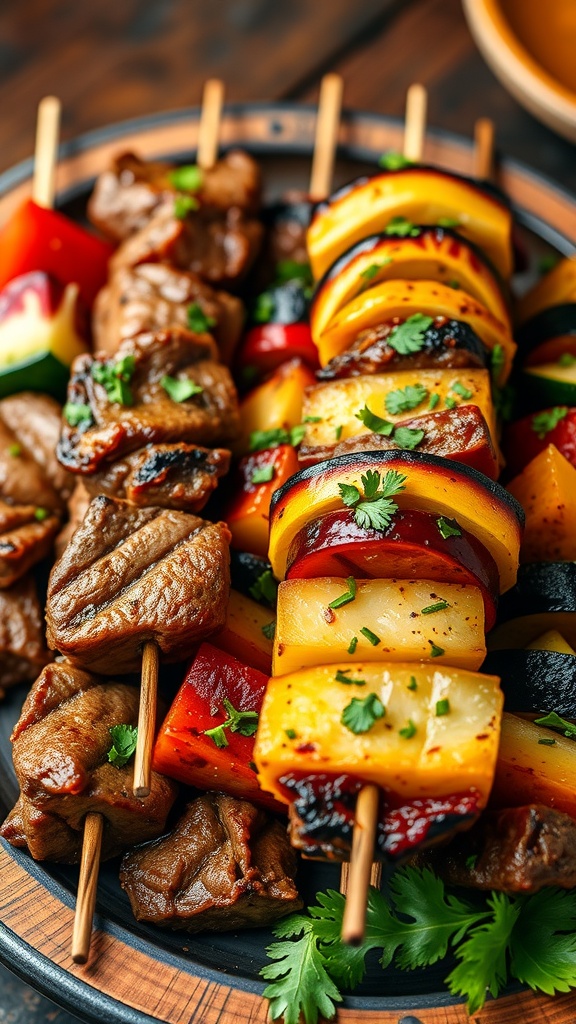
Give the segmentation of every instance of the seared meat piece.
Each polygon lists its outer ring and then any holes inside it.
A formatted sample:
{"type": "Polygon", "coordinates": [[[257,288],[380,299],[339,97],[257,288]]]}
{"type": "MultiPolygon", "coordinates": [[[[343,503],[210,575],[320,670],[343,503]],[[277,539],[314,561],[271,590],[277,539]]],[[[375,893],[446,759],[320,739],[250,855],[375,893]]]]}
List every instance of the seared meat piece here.
{"type": "Polygon", "coordinates": [[[438,316],[431,327],[425,332],[424,345],[420,351],[406,355],[399,354],[388,342],[391,331],[401,321],[397,318],[374,329],[363,331],[346,351],[335,357],[315,375],[322,381],[379,373],[386,369],[405,369],[486,367],[486,353],[480,340],[466,323],[438,316]]]}
{"type": "Polygon", "coordinates": [[[46,667],[30,691],[12,736],[14,767],[21,789],[21,798],[0,830],[0,834],[16,845],[27,845],[35,859],[52,859],[70,863],[78,860],[81,847],[83,822],[87,812],[98,812],[104,815],[103,858],[114,856],[128,845],[152,839],[161,833],[177,792],[175,783],[153,772],[151,794],[143,801],[132,796],[132,765],[117,768],[107,760],[112,743],[109,728],[119,724],[135,724],[138,716],[139,693],[138,689],[114,682],[106,682],[73,668],[64,661],[46,667]]]}
{"type": "Polygon", "coordinates": [[[56,455],[56,449],[61,427],[61,408],[55,400],[45,394],[22,392],[0,400],[0,492],[2,496],[15,503],[31,504],[56,510],[63,507],[74,486],[74,481],[58,462],[56,455]],[[5,447],[16,444],[22,450],[15,467],[11,458],[9,470],[5,465],[5,447]],[[13,473],[18,477],[20,492],[7,490],[6,473],[13,480],[13,473]],[[33,475],[31,463],[32,459],[37,464],[33,475]]]}
{"type": "MultiPolygon", "coordinates": [[[[125,153],[116,158],[111,169],[99,176],[88,205],[88,217],[111,240],[119,242],[144,226],[161,203],[177,193],[170,176],[176,165],[158,161],[144,161],[132,153],[125,153]]],[[[233,206],[255,213],[260,206],[261,180],[259,166],[247,153],[237,150],[228,153],[209,170],[202,172],[201,186],[196,195],[200,201],[224,211],[233,206]]]]}
{"type": "Polygon", "coordinates": [[[194,336],[181,329],[141,335],[132,341],[125,341],[118,351],[117,358],[130,357],[134,362],[129,385],[132,405],[123,405],[110,401],[105,386],[94,379],[93,372],[110,365],[84,354],[74,361],[68,392],[68,403],[89,407],[91,417],[74,426],[64,423],[57,451],[60,462],[74,472],[86,475],[107,469],[111,463],[149,444],[179,443],[216,445],[235,437],[239,429],[239,418],[237,394],[228,369],[218,362],[215,343],[208,334],[194,336]],[[166,376],[197,384],[203,390],[184,401],[174,401],[161,382],[166,376]]]}
{"type": "Polygon", "coordinates": [[[49,647],[67,656],[73,664],[111,675],[140,671],[142,644],[155,639],[166,661],[183,660],[194,645],[225,626],[229,588],[229,532],[223,523],[213,524],[186,513],[154,507],[140,509],[122,501],[102,496],[95,498],[59,562],[53,568],[49,579],[47,607],[47,638],[49,647]]]}
{"type": "Polygon", "coordinates": [[[164,263],[145,263],[135,267],[121,267],[112,276],[107,286],[98,293],[94,309],[93,327],[96,352],[107,357],[115,354],[121,342],[139,334],[180,327],[188,330],[188,306],[197,304],[205,316],[215,324],[212,329],[224,362],[228,363],[242,331],[244,320],[243,306],[240,300],[226,292],[214,290],[195,274],[179,271],[164,263]]]}
{"type": "Polygon", "coordinates": [[[0,499],[0,589],[10,587],[34,565],[49,553],[61,523],[58,515],[48,513],[46,509],[32,505],[10,505],[0,499]]]}
{"type": "Polygon", "coordinates": [[[74,532],[83,520],[90,503],[91,497],[81,480],[76,485],[68,502],[68,510],[69,516],[68,521],[60,531],[56,539],[54,547],[54,552],[55,558],[60,559],[74,532]]]}
{"type": "Polygon", "coordinates": [[[453,884],[482,889],[524,893],[535,892],[545,886],[576,887],[576,821],[564,813],[540,804],[485,812],[470,831],[455,837],[450,844],[428,854],[426,859],[441,876],[453,884]]]}
{"type": "Polygon", "coordinates": [[[121,863],[120,882],[128,894],[136,919],[193,932],[208,930],[218,931],[267,925],[302,906],[294,881],[296,857],[290,847],[284,827],[248,802],[218,793],[206,793],[188,805],[185,812],[172,833],[127,854],[121,863]]]}
{"type": "Polygon", "coordinates": [[[306,193],[295,190],[286,193],[280,201],[267,208],[263,213],[264,224],[267,228],[267,255],[273,267],[286,260],[304,264],[309,262],[306,240],[306,235],[310,222],[313,203],[306,193]]]}
{"type": "Polygon", "coordinates": [[[181,218],[174,216],[174,203],[170,201],[160,206],[148,223],[122,243],[110,262],[111,271],[115,273],[122,267],[133,267],[140,264],[156,262],[170,263],[178,269],[192,272],[209,282],[226,286],[234,284],[248,272],[255,259],[261,244],[263,228],[260,222],[248,216],[239,207],[231,207],[225,213],[214,208],[203,206],[181,218]]]}
{"type": "Polygon", "coordinates": [[[0,590],[0,700],[4,695],[5,689],[21,682],[34,680],[47,662],[51,660],[51,656],[45,645],[42,615],[34,580],[30,575],[22,579],[8,590],[0,590]]]}
{"type": "Polygon", "coordinates": [[[150,445],[115,462],[109,467],[83,479],[91,496],[102,494],[125,499],[139,506],[154,505],[190,512],[198,512],[204,507],[220,478],[228,472],[230,463],[230,452],[224,449],[210,449],[184,444],[150,445]]]}

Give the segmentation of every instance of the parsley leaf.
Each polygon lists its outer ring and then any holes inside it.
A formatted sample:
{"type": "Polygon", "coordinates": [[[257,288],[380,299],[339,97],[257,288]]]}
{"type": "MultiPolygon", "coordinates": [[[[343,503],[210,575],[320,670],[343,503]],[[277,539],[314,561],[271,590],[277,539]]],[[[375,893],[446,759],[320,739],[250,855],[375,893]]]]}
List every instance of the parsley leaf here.
{"type": "Polygon", "coordinates": [[[459,226],[460,222],[459,218],[449,217],[440,217],[437,221],[438,226],[446,228],[453,228],[459,226]]]}
{"type": "Polygon", "coordinates": [[[379,530],[386,530],[399,506],[391,500],[391,496],[405,489],[405,476],[394,471],[388,471],[382,480],[382,485],[380,489],[381,477],[378,471],[368,470],[366,474],[361,476],[361,481],[364,488],[364,497],[355,485],[339,484],[340,496],[345,505],[355,508],[355,522],[362,528],[371,528],[379,530]]]}
{"type": "Polygon", "coordinates": [[[502,345],[496,344],[491,351],[490,358],[490,369],[492,381],[496,385],[499,380],[506,361],[504,350],[502,345]]]}
{"type": "Polygon", "coordinates": [[[8,453],[10,457],[17,457],[21,456],[22,452],[21,444],[14,443],[9,445],[8,449],[8,453]]]}
{"type": "Polygon", "coordinates": [[[173,214],[176,219],[184,220],[190,212],[195,211],[199,208],[199,202],[193,195],[178,195],[174,198],[173,209],[173,214]]]}
{"type": "Polygon", "coordinates": [[[197,165],[186,165],[173,169],[168,176],[170,181],[174,188],[180,191],[193,193],[199,191],[203,183],[203,176],[201,168],[197,165]]]}
{"type": "Polygon", "coordinates": [[[218,323],[215,318],[206,315],[199,304],[196,302],[189,305],[187,309],[187,324],[190,330],[198,334],[206,333],[218,323]]]}
{"type": "Polygon", "coordinates": [[[380,156],[378,160],[378,165],[385,170],[397,170],[412,166],[414,166],[414,162],[410,160],[401,153],[394,151],[388,151],[380,156]]]}
{"type": "Polygon", "coordinates": [[[399,447],[404,450],[412,450],[418,446],[423,440],[425,435],[425,431],[421,429],[414,429],[403,426],[399,426],[394,429],[393,439],[399,447]]]}
{"type": "Polygon", "coordinates": [[[108,753],[108,761],[113,764],[118,768],[124,767],[136,750],[138,731],[137,727],[127,724],[120,724],[110,727],[109,731],[112,738],[112,745],[108,753]]]}
{"type": "Polygon", "coordinates": [[[444,540],[450,537],[462,537],[462,532],[457,523],[456,520],[451,519],[441,516],[436,521],[440,533],[444,540]]]}
{"type": "Polygon", "coordinates": [[[552,712],[543,717],[535,719],[535,724],[552,729],[556,731],[562,732],[565,737],[572,739],[576,739],[576,725],[561,717],[556,712],[552,712]]]}
{"type": "Polygon", "coordinates": [[[307,1024],[317,1024],[319,1016],[330,1020],[336,1013],[335,1003],[342,1001],[342,996],[326,970],[326,956],[319,950],[318,939],[312,919],[300,914],[295,914],[278,922],[273,929],[275,937],[292,940],[272,943],[266,950],[268,957],[274,962],[265,966],[261,971],[262,978],[270,982],[264,990],[264,997],[268,999],[270,1016],[274,1021],[282,1017],[285,1024],[299,1024],[302,1017],[307,1024]]]}
{"type": "Polygon", "coordinates": [[[576,902],[573,894],[564,890],[546,888],[520,901],[520,913],[517,926],[513,930],[510,943],[510,962],[512,975],[535,990],[539,990],[551,995],[557,992],[567,992],[576,985],[576,902]]]}
{"type": "Polygon", "coordinates": [[[414,409],[428,398],[429,394],[428,390],[422,384],[414,384],[389,392],[385,398],[385,407],[389,414],[396,415],[414,409]]]}
{"type": "Polygon", "coordinates": [[[517,922],[521,907],[511,901],[506,894],[493,892],[486,902],[494,914],[491,918],[472,930],[467,938],[456,951],[456,956],[460,962],[446,980],[451,993],[467,997],[469,1014],[474,1014],[483,1006],[487,990],[495,999],[507,980],[506,955],[512,932],[517,922]]]}
{"type": "Polygon", "coordinates": [[[399,730],[399,734],[402,738],[407,739],[411,739],[417,733],[417,729],[412,719],[408,719],[408,724],[404,727],[399,730]]]}
{"type": "Polygon", "coordinates": [[[266,569],[249,588],[249,594],[257,601],[261,603],[265,603],[272,607],[276,604],[278,584],[274,578],[271,569],[266,569]]]}
{"type": "Polygon", "coordinates": [[[64,406],[63,413],[64,418],[71,427],[83,426],[89,427],[93,422],[92,411],[90,405],[79,403],[68,402],[64,406]]]}
{"type": "Polygon", "coordinates": [[[436,704],[435,713],[436,717],[444,716],[450,713],[450,704],[448,698],[444,698],[437,701],[436,704]]]}
{"type": "Polygon", "coordinates": [[[377,721],[385,715],[385,708],[376,693],[371,692],[364,698],[354,697],[342,711],[341,722],[345,727],[355,734],[361,734],[370,730],[377,721]]]}
{"type": "Polygon", "coordinates": [[[394,424],[376,415],[365,405],[363,409],[354,417],[358,419],[371,431],[384,436],[390,436],[394,429],[394,424]]]}
{"type": "MultiPolygon", "coordinates": [[[[431,647],[430,656],[433,658],[442,656],[445,654],[445,650],[439,646],[435,644],[432,640],[427,640],[431,647]]],[[[439,713],[437,709],[437,714],[445,713],[447,712],[440,712],[439,713]]]]}
{"type": "Polygon", "coordinates": [[[203,734],[207,736],[213,740],[217,747],[223,748],[228,746],[228,740],[225,733],[226,728],[233,732],[239,732],[242,736],[251,737],[256,732],[259,716],[257,711],[240,711],[236,710],[228,699],[224,697],[223,702],[224,712],[228,713],[225,721],[216,727],[203,731],[203,734]]]}
{"type": "Polygon", "coordinates": [[[271,622],[266,624],[261,627],[261,631],[265,638],[269,640],[273,640],[274,638],[276,626],[276,620],[272,620],[271,622]]]}
{"type": "Polygon", "coordinates": [[[568,415],[568,407],[562,406],[543,411],[533,416],[531,424],[532,429],[536,434],[539,440],[543,440],[546,434],[554,430],[560,421],[568,415]]]}
{"type": "Polygon", "coordinates": [[[277,447],[284,444],[290,444],[295,447],[300,444],[306,432],[306,428],[305,424],[298,424],[288,430],[281,428],[273,428],[266,430],[254,431],[250,434],[249,447],[251,452],[277,447]]]}
{"type": "Polygon", "coordinates": [[[173,402],[181,403],[194,396],[202,393],[204,388],[188,378],[176,378],[165,374],[160,381],[161,385],[173,402]]]}
{"type": "Polygon", "coordinates": [[[350,669],[337,669],[335,676],[335,681],[348,685],[365,686],[366,684],[365,680],[352,678],[349,674],[350,669]]]}
{"type": "Polygon", "coordinates": [[[436,408],[440,401],[440,394],[436,392],[431,394],[429,403],[428,407],[429,411],[433,411],[436,408]]]}
{"type": "Polygon", "coordinates": [[[418,237],[421,230],[403,216],[399,215],[392,218],[385,229],[385,235],[403,237],[418,237]]]}
{"type": "Polygon", "coordinates": [[[253,322],[262,324],[270,322],[275,312],[275,301],[273,295],[269,292],[263,292],[256,298],[252,314],[253,322]]]}
{"type": "Polygon", "coordinates": [[[357,590],[356,580],[352,577],[346,578],[347,590],[329,603],[328,607],[331,609],[337,609],[351,602],[355,599],[357,590]]]}
{"type": "Polygon", "coordinates": [[[468,400],[472,398],[473,392],[464,386],[461,382],[457,380],[451,385],[451,389],[457,394],[465,400],[468,400]]]}
{"type": "Polygon", "coordinates": [[[251,483],[254,484],[266,483],[272,481],[275,473],[275,467],[273,463],[268,464],[268,465],[256,468],[253,472],[251,478],[251,483]]]}
{"type": "Polygon", "coordinates": [[[393,262],[392,257],[387,254],[380,262],[371,264],[362,271],[360,272],[359,276],[362,282],[360,293],[368,288],[371,282],[377,277],[379,270],[393,262]]]}
{"type": "Polygon", "coordinates": [[[102,362],[94,361],[91,368],[91,375],[95,381],[104,387],[110,402],[128,406],[133,405],[133,398],[129,383],[132,378],[135,367],[135,356],[127,355],[116,360],[102,362]]]}
{"type": "Polygon", "coordinates": [[[424,346],[426,332],[433,323],[433,318],[420,313],[416,313],[407,318],[404,322],[395,326],[388,337],[387,342],[398,354],[407,355],[420,351],[424,346]]]}
{"type": "Polygon", "coordinates": [[[42,522],[50,516],[50,512],[46,508],[40,507],[36,507],[34,511],[34,517],[38,522],[42,522]]]}
{"type": "Polygon", "coordinates": [[[303,285],[308,286],[313,285],[313,277],[310,264],[306,262],[301,262],[288,259],[277,263],[275,271],[275,280],[276,284],[281,284],[296,280],[302,282],[303,285]]]}

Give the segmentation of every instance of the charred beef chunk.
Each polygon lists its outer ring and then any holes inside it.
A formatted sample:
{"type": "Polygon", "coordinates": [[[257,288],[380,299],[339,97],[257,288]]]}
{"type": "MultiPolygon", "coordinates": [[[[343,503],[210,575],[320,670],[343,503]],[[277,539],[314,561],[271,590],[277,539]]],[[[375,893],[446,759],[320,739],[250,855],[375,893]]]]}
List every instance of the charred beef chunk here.
{"type": "Polygon", "coordinates": [[[145,263],[135,267],[120,267],[98,295],[95,303],[93,325],[95,348],[99,355],[113,356],[122,342],[143,333],[152,333],[177,327],[190,330],[189,306],[197,306],[208,321],[211,331],[216,339],[224,362],[229,361],[243,328],[244,316],[242,301],[226,292],[216,291],[194,274],[177,270],[164,263],[145,263]]]}
{"type": "Polygon", "coordinates": [[[317,379],[324,381],[362,375],[379,373],[388,368],[397,369],[415,369],[438,368],[455,369],[471,367],[486,367],[487,358],[485,350],[480,340],[468,325],[459,321],[438,317],[425,333],[424,345],[420,351],[406,355],[399,354],[388,342],[392,330],[400,322],[397,318],[376,328],[362,332],[346,351],[330,360],[326,366],[316,372],[317,379]]]}
{"type": "Polygon", "coordinates": [[[52,569],[48,587],[47,612],[47,646],[67,656],[73,664],[110,675],[140,671],[142,645],[149,640],[156,640],[165,661],[178,661],[188,656],[193,646],[225,625],[229,588],[229,532],[223,523],[213,524],[183,512],[155,507],[138,508],[126,502],[102,496],[94,498],[62,557],[52,569]]]}
{"type": "Polygon", "coordinates": [[[296,857],[289,844],[284,827],[248,802],[218,793],[206,793],[189,804],[172,833],[127,854],[122,861],[120,877],[121,884],[128,894],[136,919],[191,932],[206,930],[220,931],[267,925],[302,906],[294,881],[296,857]]]}
{"type": "MultiPolygon", "coordinates": [[[[144,161],[132,153],[125,153],[116,158],[111,168],[99,176],[88,205],[88,215],[93,224],[113,241],[119,242],[145,226],[159,205],[175,195],[177,190],[171,177],[176,165],[158,161],[144,161]]],[[[261,195],[261,179],[259,165],[247,153],[237,150],[228,153],[209,170],[202,171],[199,189],[195,194],[201,202],[224,211],[233,206],[251,213],[258,212],[261,195]]]]}
{"type": "Polygon", "coordinates": [[[5,689],[22,682],[35,680],[40,671],[51,659],[50,653],[46,647],[44,639],[43,619],[34,579],[27,575],[8,590],[0,590],[0,700],[4,695],[5,689]]]}
{"type": "Polygon", "coordinates": [[[266,251],[272,267],[285,261],[292,261],[296,263],[307,264],[309,259],[306,241],[307,230],[310,223],[313,204],[306,193],[294,190],[285,194],[281,200],[266,208],[263,214],[263,218],[267,233],[266,251]]]}
{"type": "Polygon", "coordinates": [[[139,506],[155,505],[190,512],[199,512],[204,506],[221,478],[229,469],[231,453],[224,449],[210,449],[184,444],[151,445],[115,462],[107,469],[84,478],[85,484],[91,496],[102,494],[125,499],[139,506]]]}
{"type": "Polygon", "coordinates": [[[104,817],[103,858],[112,857],[131,844],[147,841],[161,834],[177,792],[177,785],[153,771],[151,793],[144,801],[132,796],[132,764],[118,768],[107,760],[112,744],[110,727],[120,724],[135,725],[138,716],[139,690],[133,687],[100,679],[74,668],[64,661],[46,667],[30,691],[12,735],[14,768],[21,788],[20,799],[0,830],[0,834],[15,845],[28,847],[33,857],[72,863],[79,859],[85,814],[99,811],[104,817]]]}
{"type": "Polygon", "coordinates": [[[68,391],[68,409],[57,451],[60,463],[74,472],[87,475],[108,469],[111,463],[149,444],[179,443],[217,445],[235,437],[240,429],[237,393],[228,369],[218,362],[215,343],[208,334],[194,336],[179,328],[171,331],[139,336],[135,340],[123,342],[114,361],[106,362],[84,354],[74,361],[68,391]],[[94,378],[104,373],[112,373],[121,364],[130,366],[125,376],[129,378],[123,404],[110,398],[106,386],[94,378]],[[166,389],[166,377],[197,386],[200,390],[184,400],[176,401],[166,389]],[[71,406],[80,406],[80,417],[70,415],[71,406]]]}
{"type": "Polygon", "coordinates": [[[166,262],[179,269],[197,274],[204,280],[216,285],[231,286],[238,282],[250,269],[260,249],[263,231],[262,224],[237,207],[232,207],[223,212],[213,207],[201,206],[182,217],[175,216],[173,200],[160,206],[148,223],[120,245],[110,262],[111,271],[115,273],[122,267],[133,267],[143,263],[166,262]]]}
{"type": "Polygon", "coordinates": [[[481,889],[525,893],[535,892],[545,886],[576,887],[576,821],[564,813],[543,805],[533,804],[525,806],[484,812],[477,824],[468,832],[453,839],[450,844],[426,855],[426,859],[443,878],[454,884],[481,889]]]}
{"type": "Polygon", "coordinates": [[[10,587],[19,579],[35,564],[48,555],[61,524],[60,518],[44,509],[34,505],[12,505],[0,500],[0,589],[10,587]]]}
{"type": "Polygon", "coordinates": [[[56,560],[61,557],[73,534],[84,518],[87,510],[90,503],[91,497],[82,481],[79,481],[73,491],[68,502],[68,521],[60,531],[56,538],[54,548],[54,553],[56,560]]]}

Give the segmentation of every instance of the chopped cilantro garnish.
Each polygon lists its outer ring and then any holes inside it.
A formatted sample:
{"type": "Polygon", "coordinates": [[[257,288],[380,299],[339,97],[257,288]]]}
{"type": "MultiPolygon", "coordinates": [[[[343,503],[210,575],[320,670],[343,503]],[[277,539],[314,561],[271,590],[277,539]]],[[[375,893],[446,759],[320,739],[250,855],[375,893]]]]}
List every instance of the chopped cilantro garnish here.
{"type": "Polygon", "coordinates": [[[542,276],[556,267],[560,260],[560,257],[554,253],[548,253],[541,257],[538,262],[538,271],[542,276]]]}
{"type": "Polygon", "coordinates": [[[399,215],[392,218],[385,229],[385,234],[392,236],[405,237],[418,237],[421,230],[403,216],[399,215]]]}
{"type": "Polygon", "coordinates": [[[428,398],[429,394],[428,389],[420,384],[414,384],[389,392],[385,397],[385,406],[388,413],[392,415],[397,415],[414,409],[428,398]]]}
{"type": "Polygon", "coordinates": [[[387,338],[388,345],[401,355],[408,355],[420,351],[424,346],[426,332],[433,323],[433,318],[420,313],[415,313],[402,322],[394,327],[387,338]]]}
{"type": "Polygon", "coordinates": [[[277,621],[273,620],[266,624],[261,627],[261,631],[265,638],[269,640],[273,640],[274,638],[276,626],[276,622],[277,621]]]}
{"type": "Polygon", "coordinates": [[[442,656],[445,654],[445,650],[430,640],[428,640],[429,645],[430,643],[431,649],[430,656],[433,658],[442,656]]]}
{"type": "Polygon", "coordinates": [[[239,732],[242,736],[250,737],[256,732],[259,717],[256,711],[237,711],[228,699],[224,697],[222,714],[227,714],[225,721],[219,725],[203,731],[203,734],[211,738],[218,748],[228,747],[228,739],[224,730],[228,729],[232,732],[239,732]]]}
{"type": "Polygon", "coordinates": [[[91,375],[95,381],[104,387],[110,402],[126,406],[133,405],[133,398],[129,383],[132,378],[135,367],[135,356],[127,355],[115,360],[102,362],[94,361],[91,368],[91,375]]]}
{"type": "Polygon", "coordinates": [[[343,710],[340,721],[345,727],[355,734],[362,734],[370,730],[377,721],[385,715],[385,708],[376,693],[372,692],[364,698],[354,697],[343,710]]]}
{"type": "Polygon", "coordinates": [[[63,409],[63,414],[64,418],[69,425],[73,427],[82,426],[89,426],[93,421],[92,411],[90,406],[86,404],[67,402],[63,409]]]}
{"type": "Polygon", "coordinates": [[[374,413],[366,406],[356,414],[356,418],[360,420],[370,431],[385,436],[390,436],[394,428],[394,424],[378,416],[374,413]]]}
{"type": "Polygon", "coordinates": [[[270,322],[274,314],[275,308],[275,301],[273,295],[268,292],[263,292],[256,298],[252,314],[254,322],[263,324],[270,322]]]}
{"type": "Polygon", "coordinates": [[[199,202],[194,196],[188,195],[178,195],[174,197],[173,212],[175,219],[184,220],[190,212],[198,210],[199,206],[199,202]]]}
{"type": "Polygon", "coordinates": [[[449,603],[442,599],[433,604],[421,609],[421,614],[431,614],[445,609],[451,607],[449,603]]]}
{"type": "Polygon", "coordinates": [[[18,457],[22,454],[22,450],[21,445],[17,443],[14,443],[8,446],[8,452],[9,456],[14,457],[18,457]]]}
{"type": "Polygon", "coordinates": [[[188,378],[177,378],[166,375],[161,378],[160,383],[173,402],[181,403],[194,396],[202,393],[204,388],[188,378]]]}
{"type": "Polygon", "coordinates": [[[490,358],[490,370],[493,383],[497,384],[499,380],[506,361],[506,358],[503,346],[499,344],[496,344],[491,351],[490,358]]]}
{"type": "Polygon", "coordinates": [[[372,646],[377,646],[381,643],[381,639],[373,632],[367,627],[362,627],[359,631],[368,641],[372,646]]]}
{"type": "Polygon", "coordinates": [[[556,744],[556,740],[553,738],[549,738],[545,737],[547,738],[542,738],[538,739],[538,744],[541,745],[546,745],[551,746],[556,744]]]}
{"type": "Polygon", "coordinates": [[[472,399],[473,392],[467,388],[459,381],[455,381],[451,386],[451,390],[466,400],[472,399]]]}
{"type": "Polygon", "coordinates": [[[288,430],[281,428],[273,428],[268,430],[254,431],[250,434],[249,447],[251,452],[274,448],[284,444],[290,444],[295,447],[300,444],[306,431],[305,424],[298,424],[288,430]]]}
{"type": "Polygon", "coordinates": [[[444,540],[450,537],[458,537],[462,536],[462,532],[456,521],[442,516],[435,520],[440,533],[444,540]]]}
{"type": "Polygon", "coordinates": [[[171,183],[178,191],[194,193],[199,191],[203,183],[203,174],[201,168],[197,165],[186,165],[174,169],[168,175],[171,183]]]}
{"type": "Polygon", "coordinates": [[[257,601],[261,603],[265,603],[272,607],[276,604],[278,584],[274,578],[271,569],[266,569],[249,588],[249,594],[257,601]]]}
{"type": "Polygon", "coordinates": [[[431,394],[428,407],[429,411],[433,411],[436,408],[440,401],[440,394],[435,392],[431,394]]]}
{"type": "Polygon", "coordinates": [[[359,276],[362,281],[362,291],[368,288],[370,284],[378,274],[381,269],[393,262],[392,257],[388,255],[383,257],[381,261],[370,265],[360,272],[359,276]]]}
{"type": "Polygon", "coordinates": [[[317,423],[322,422],[322,417],[316,416],[306,416],[302,419],[304,424],[313,423],[317,423]]]}
{"type": "Polygon", "coordinates": [[[381,481],[380,472],[370,470],[360,477],[364,492],[363,496],[355,485],[339,484],[340,497],[346,506],[354,508],[354,517],[357,525],[363,528],[372,528],[378,530],[386,530],[398,508],[397,504],[392,500],[392,496],[404,490],[406,477],[394,471],[387,471],[381,481]]]}
{"type": "Polygon", "coordinates": [[[380,156],[378,160],[378,165],[385,170],[399,170],[407,167],[414,166],[414,162],[410,160],[401,153],[394,151],[388,151],[380,156]]]}
{"type": "Polygon", "coordinates": [[[448,698],[444,698],[437,701],[435,709],[435,715],[438,717],[444,716],[450,713],[450,704],[448,698]]]}
{"type": "Polygon", "coordinates": [[[460,220],[458,218],[450,217],[440,217],[437,221],[437,225],[441,227],[448,228],[452,228],[456,227],[460,224],[460,220]]]}
{"type": "Polygon", "coordinates": [[[447,408],[451,410],[457,407],[458,402],[452,397],[448,395],[448,396],[445,397],[445,404],[447,408]]]}
{"type": "Polygon", "coordinates": [[[313,279],[311,268],[309,263],[292,260],[284,260],[277,263],[275,273],[275,280],[276,284],[283,284],[290,281],[300,281],[303,285],[308,286],[312,285],[313,279]]]}
{"type": "Polygon", "coordinates": [[[268,465],[256,468],[253,472],[251,478],[251,484],[257,484],[269,482],[273,479],[275,472],[275,466],[271,463],[268,465]]]}
{"type": "Polygon", "coordinates": [[[190,330],[198,334],[206,333],[218,323],[215,318],[206,315],[199,304],[196,302],[189,305],[187,309],[187,324],[190,330]]]}
{"type": "Polygon", "coordinates": [[[407,688],[412,691],[416,691],[418,684],[415,676],[411,675],[410,680],[411,681],[407,684],[407,688]]]}
{"type": "Polygon", "coordinates": [[[297,731],[291,728],[289,728],[284,730],[285,734],[288,739],[293,740],[297,738],[297,731]]]}
{"type": "Polygon", "coordinates": [[[569,352],[565,352],[557,359],[557,364],[562,367],[569,367],[573,366],[576,362],[576,356],[569,352]]]}
{"type": "Polygon", "coordinates": [[[338,442],[341,438],[343,427],[343,425],[337,425],[335,429],[335,437],[338,442]]]}
{"type": "Polygon", "coordinates": [[[346,685],[366,686],[365,680],[361,679],[357,679],[353,678],[348,674],[350,670],[344,670],[338,669],[335,676],[335,680],[346,685]]]}
{"type": "Polygon", "coordinates": [[[118,768],[124,767],[136,750],[138,731],[137,727],[127,724],[120,724],[108,728],[112,738],[112,745],[108,753],[108,761],[113,764],[118,768]]]}
{"type": "Polygon", "coordinates": [[[355,635],[350,641],[347,651],[348,654],[353,655],[357,649],[358,639],[355,635]]]}
{"type": "Polygon", "coordinates": [[[328,607],[331,609],[337,609],[353,601],[356,596],[357,587],[355,579],[351,577],[346,578],[347,590],[331,602],[328,607]]]}
{"type": "Polygon", "coordinates": [[[394,429],[393,439],[400,448],[404,450],[412,450],[418,446],[423,440],[425,435],[425,430],[410,428],[400,425],[394,429]]]}
{"type": "Polygon", "coordinates": [[[566,737],[572,739],[576,739],[576,724],[572,723],[558,715],[556,712],[551,712],[542,718],[535,719],[535,724],[561,732],[566,737]]]}
{"type": "Polygon", "coordinates": [[[532,429],[541,441],[548,433],[555,429],[559,422],[567,416],[568,412],[568,407],[562,406],[543,411],[533,416],[531,424],[532,429]]]}
{"type": "Polygon", "coordinates": [[[417,730],[415,725],[412,719],[408,719],[408,724],[404,727],[399,730],[399,734],[402,738],[406,739],[410,739],[416,734],[417,730]]]}

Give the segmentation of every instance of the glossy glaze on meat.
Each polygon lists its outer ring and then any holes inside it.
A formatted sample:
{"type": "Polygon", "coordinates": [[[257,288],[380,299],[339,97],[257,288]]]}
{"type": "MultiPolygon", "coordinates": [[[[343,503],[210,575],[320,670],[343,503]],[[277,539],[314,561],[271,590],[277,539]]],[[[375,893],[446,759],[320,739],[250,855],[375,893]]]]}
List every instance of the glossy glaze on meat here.
{"type": "Polygon", "coordinates": [[[188,655],[196,644],[224,626],[229,592],[229,532],[223,523],[213,524],[183,512],[155,507],[138,508],[126,502],[102,496],[92,500],[84,519],[50,574],[47,604],[47,640],[50,648],[65,655],[76,665],[111,675],[140,671],[143,644],[150,639],[158,643],[164,661],[180,661],[188,655]]]}
{"type": "Polygon", "coordinates": [[[128,853],[122,861],[120,880],[130,899],[136,919],[192,932],[208,929],[218,931],[267,925],[302,906],[294,881],[297,862],[283,826],[250,803],[219,793],[206,793],[188,805],[183,816],[169,835],[128,853]]]}
{"type": "Polygon", "coordinates": [[[41,670],[52,658],[45,644],[42,612],[38,598],[36,584],[32,576],[27,575],[7,590],[0,590],[0,700],[4,695],[4,690],[21,682],[30,682],[36,678],[41,670]]]}

